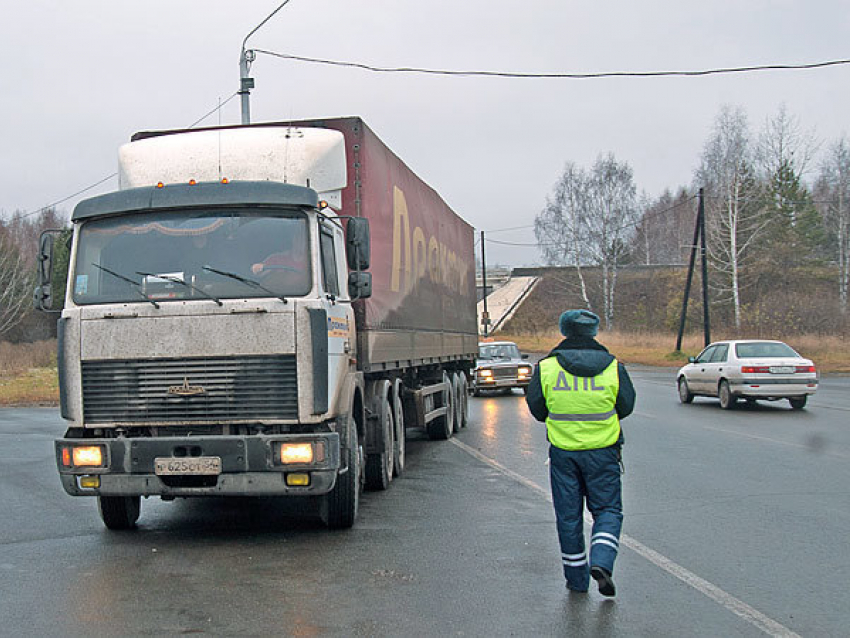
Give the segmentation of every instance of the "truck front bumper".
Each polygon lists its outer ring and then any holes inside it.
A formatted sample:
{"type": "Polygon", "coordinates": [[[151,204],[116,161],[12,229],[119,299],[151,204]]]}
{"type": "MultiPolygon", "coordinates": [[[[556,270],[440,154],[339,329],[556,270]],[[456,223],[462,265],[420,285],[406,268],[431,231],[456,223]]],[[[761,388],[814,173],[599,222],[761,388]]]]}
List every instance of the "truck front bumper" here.
{"type": "Polygon", "coordinates": [[[102,439],[62,439],[55,441],[56,459],[62,485],[68,494],[78,496],[133,496],[251,496],[296,495],[309,496],[325,494],[334,487],[340,466],[340,450],[338,433],[328,432],[315,434],[189,437],[126,438],[102,439]],[[198,457],[220,459],[220,474],[157,474],[155,460],[189,459],[198,457]],[[284,464],[280,462],[280,447],[288,443],[311,443],[314,453],[312,462],[284,464]],[[101,465],[74,465],[74,447],[101,448],[101,465]],[[309,477],[306,485],[289,485],[286,477],[292,474],[309,477]]]}

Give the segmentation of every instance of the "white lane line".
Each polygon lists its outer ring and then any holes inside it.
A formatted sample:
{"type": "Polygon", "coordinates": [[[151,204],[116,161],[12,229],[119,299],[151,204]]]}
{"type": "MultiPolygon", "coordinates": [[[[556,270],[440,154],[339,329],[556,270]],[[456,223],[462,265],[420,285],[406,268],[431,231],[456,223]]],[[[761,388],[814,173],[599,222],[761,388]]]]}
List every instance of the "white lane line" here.
{"type": "MultiPolygon", "coordinates": [[[[627,535],[622,534],[620,543],[684,583],[713,600],[726,609],[769,635],[791,638],[801,638],[798,634],[750,606],[668,558],[627,535]]],[[[493,468],[508,477],[540,494],[547,502],[552,502],[549,491],[527,478],[511,470],[480,452],[452,437],[450,442],[468,454],[493,468]]],[[[585,520],[592,524],[592,519],[589,513],[585,512],[585,520]]]]}

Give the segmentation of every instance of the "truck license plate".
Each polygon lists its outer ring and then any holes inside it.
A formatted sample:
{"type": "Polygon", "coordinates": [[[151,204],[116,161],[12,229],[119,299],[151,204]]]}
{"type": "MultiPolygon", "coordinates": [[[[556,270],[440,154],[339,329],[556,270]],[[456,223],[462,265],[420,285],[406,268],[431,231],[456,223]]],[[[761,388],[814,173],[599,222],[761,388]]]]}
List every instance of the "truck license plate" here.
{"type": "Polygon", "coordinates": [[[154,469],[156,475],[217,475],[221,473],[221,457],[202,457],[184,457],[180,458],[166,457],[159,457],[154,459],[154,469]]]}

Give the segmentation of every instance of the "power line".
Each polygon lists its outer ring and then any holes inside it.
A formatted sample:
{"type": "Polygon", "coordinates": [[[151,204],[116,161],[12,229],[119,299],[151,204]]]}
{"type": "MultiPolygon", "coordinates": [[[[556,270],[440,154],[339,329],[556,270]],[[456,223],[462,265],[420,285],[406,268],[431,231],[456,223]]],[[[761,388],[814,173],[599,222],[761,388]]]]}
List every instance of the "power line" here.
{"type": "Polygon", "coordinates": [[[640,71],[636,72],[622,71],[586,73],[529,73],[482,70],[452,70],[415,67],[391,67],[377,66],[358,62],[334,60],[283,53],[260,49],[253,49],[254,53],[300,62],[358,69],[380,73],[406,73],[470,77],[491,77],[521,79],[584,79],[617,78],[680,77],[697,77],[714,75],[772,71],[816,69],[850,64],[850,59],[842,59],[810,63],[788,64],[773,64],[691,70],[640,71]]]}

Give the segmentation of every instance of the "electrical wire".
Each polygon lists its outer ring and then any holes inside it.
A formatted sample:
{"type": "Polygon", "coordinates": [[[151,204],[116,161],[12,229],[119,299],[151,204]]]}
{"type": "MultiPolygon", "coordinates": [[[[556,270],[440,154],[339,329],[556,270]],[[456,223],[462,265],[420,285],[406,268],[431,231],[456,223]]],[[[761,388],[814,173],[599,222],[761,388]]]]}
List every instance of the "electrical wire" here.
{"type": "Polygon", "coordinates": [[[788,70],[805,70],[823,68],[850,64],[850,59],[842,59],[810,63],[790,64],[773,64],[692,70],[641,71],[635,72],[620,71],[587,73],[529,73],[477,70],[452,70],[415,67],[388,67],[371,65],[358,62],[334,60],[276,52],[263,49],[253,49],[254,53],[300,62],[358,69],[380,73],[406,73],[470,77],[490,77],[520,79],[584,79],[617,78],[680,77],[700,77],[713,75],[788,70]]]}

